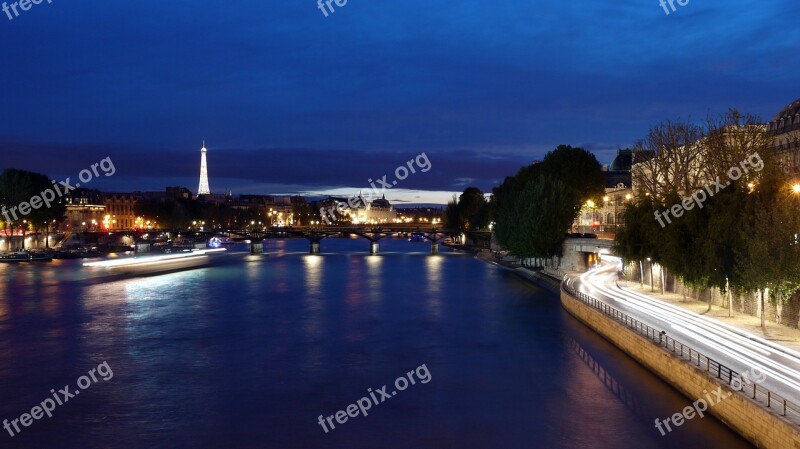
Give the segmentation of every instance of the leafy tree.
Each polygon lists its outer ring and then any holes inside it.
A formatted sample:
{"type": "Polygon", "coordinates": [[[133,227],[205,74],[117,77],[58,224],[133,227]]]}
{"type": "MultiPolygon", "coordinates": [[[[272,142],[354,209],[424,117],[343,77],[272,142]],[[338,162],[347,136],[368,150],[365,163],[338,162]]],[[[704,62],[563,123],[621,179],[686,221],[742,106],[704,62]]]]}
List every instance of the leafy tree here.
{"type": "Polygon", "coordinates": [[[445,209],[443,220],[445,227],[449,229],[462,229],[463,225],[461,221],[461,218],[458,205],[458,199],[456,195],[455,194],[451,200],[448,203],[445,209]]]}
{"type": "Polygon", "coordinates": [[[541,164],[540,171],[550,177],[561,182],[574,193],[579,206],[591,199],[599,204],[605,192],[605,180],[602,173],[602,167],[593,154],[582,148],[573,147],[568,145],[561,145],[547,154],[541,164]]]}
{"type": "Polygon", "coordinates": [[[454,196],[445,209],[444,220],[445,226],[450,229],[471,230],[479,230],[488,227],[490,220],[490,208],[489,203],[486,199],[484,193],[479,189],[475,187],[467,187],[460,196],[454,196]]]}
{"type": "Polygon", "coordinates": [[[648,197],[639,202],[629,205],[623,214],[624,225],[617,231],[614,251],[623,258],[633,260],[657,259],[655,240],[664,231],[655,219],[655,213],[658,209],[652,198],[648,197]]]}
{"type": "Polygon", "coordinates": [[[488,203],[483,192],[479,189],[475,187],[467,187],[459,197],[458,206],[459,222],[463,224],[464,229],[482,229],[488,227],[488,203]]]}
{"type": "Polygon", "coordinates": [[[13,234],[13,229],[22,229],[23,233],[29,229],[38,230],[47,227],[54,221],[59,222],[63,219],[66,209],[63,199],[58,198],[51,202],[49,206],[40,199],[43,192],[53,189],[52,183],[49,177],[42,174],[16,169],[6,169],[0,175],[0,206],[5,207],[7,212],[2,219],[6,222],[4,228],[7,237],[13,234]],[[22,214],[19,207],[24,203],[32,207],[21,206],[30,210],[26,216],[22,214]],[[39,204],[39,208],[32,208],[33,204],[39,204]],[[17,208],[12,213],[11,208],[17,208]]]}
{"type": "MultiPolygon", "coordinates": [[[[800,202],[800,198],[793,193],[787,178],[770,163],[759,184],[748,197],[745,212],[738,227],[742,243],[736,250],[736,272],[738,291],[760,291],[763,306],[765,288],[770,290],[773,301],[787,301],[800,287],[800,218],[796,212],[800,202]]],[[[762,326],[765,321],[762,314],[762,326]]]]}
{"type": "Polygon", "coordinates": [[[524,167],[515,176],[506,178],[504,182],[493,190],[492,205],[495,215],[497,241],[519,257],[536,257],[547,258],[560,255],[565,234],[587,199],[601,197],[604,191],[604,183],[600,165],[592,154],[583,149],[562,145],[546,155],[543,162],[524,167]]]}

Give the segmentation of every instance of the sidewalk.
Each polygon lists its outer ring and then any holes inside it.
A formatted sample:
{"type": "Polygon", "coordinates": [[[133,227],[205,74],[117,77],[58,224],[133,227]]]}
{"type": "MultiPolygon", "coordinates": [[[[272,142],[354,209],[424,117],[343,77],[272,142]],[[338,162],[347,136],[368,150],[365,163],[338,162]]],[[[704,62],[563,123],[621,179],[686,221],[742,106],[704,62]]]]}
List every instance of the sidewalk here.
{"type": "Polygon", "coordinates": [[[733,311],[732,317],[728,317],[728,309],[713,305],[709,311],[709,304],[689,298],[685,300],[681,294],[666,292],[662,295],[659,289],[652,293],[650,286],[646,284],[642,288],[638,282],[626,281],[619,281],[620,287],[626,288],[648,296],[699,314],[707,317],[716,319],[727,324],[749,332],[777,344],[796,351],[800,351],[800,329],[796,329],[772,322],[766,321],[766,330],[762,329],[760,318],[733,311]]]}

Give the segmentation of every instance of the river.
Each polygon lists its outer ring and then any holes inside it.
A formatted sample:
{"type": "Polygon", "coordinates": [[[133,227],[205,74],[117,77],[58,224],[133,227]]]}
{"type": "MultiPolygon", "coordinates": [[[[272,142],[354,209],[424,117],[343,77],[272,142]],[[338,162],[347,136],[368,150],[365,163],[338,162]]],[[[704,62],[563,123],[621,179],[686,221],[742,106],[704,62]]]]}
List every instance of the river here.
{"type": "Polygon", "coordinates": [[[567,314],[553,295],[496,266],[444,249],[440,256],[429,256],[429,245],[397,239],[381,240],[381,256],[369,256],[366,239],[325,239],[321,256],[309,256],[306,240],[268,241],[266,256],[240,255],[219,266],[150,277],[102,280],[75,261],[58,261],[45,265],[0,265],[0,419],[15,420],[58,394],[64,386],[77,393],[39,419],[0,431],[1,448],[353,448],[550,448],[637,449],[692,447],[736,449],[752,447],[712,417],[695,418],[662,437],[653,422],[679,412],[691,402],[567,314]],[[335,415],[366,396],[370,408],[341,424],[335,415]],[[411,374],[415,381],[400,392],[394,380],[411,374]],[[396,395],[369,397],[384,386],[396,395]]]}

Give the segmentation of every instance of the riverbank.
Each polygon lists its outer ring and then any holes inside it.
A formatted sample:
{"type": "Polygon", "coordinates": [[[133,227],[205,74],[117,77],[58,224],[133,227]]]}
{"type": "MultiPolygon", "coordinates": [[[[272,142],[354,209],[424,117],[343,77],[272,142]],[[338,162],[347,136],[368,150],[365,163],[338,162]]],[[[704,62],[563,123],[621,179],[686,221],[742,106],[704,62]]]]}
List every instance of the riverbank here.
{"type": "MultiPolygon", "coordinates": [[[[770,406],[768,396],[766,404],[743,391],[735,391],[732,387],[731,378],[725,378],[719,373],[715,376],[710,374],[713,361],[705,358],[705,367],[701,366],[701,355],[696,354],[697,363],[687,360],[659,344],[658,336],[654,340],[635,331],[626,325],[627,321],[616,319],[561,288],[561,279],[543,272],[531,270],[510,262],[499,259],[488,250],[474,250],[476,258],[501,267],[523,277],[537,285],[559,295],[564,309],[576,318],[691,400],[702,398],[708,391],[725,391],[729,392],[727,401],[717,404],[707,411],[744,438],[760,448],[775,449],[800,449],[800,427],[770,406]]],[[[704,311],[696,310],[701,303],[687,303],[685,308],[700,313],[704,311]]]]}
{"type": "Polygon", "coordinates": [[[561,279],[543,272],[532,270],[515,263],[495,257],[490,250],[465,247],[460,247],[453,245],[448,245],[449,248],[459,251],[466,252],[473,252],[475,258],[497,266],[525,279],[539,287],[546,290],[555,295],[559,295],[561,279]]]}

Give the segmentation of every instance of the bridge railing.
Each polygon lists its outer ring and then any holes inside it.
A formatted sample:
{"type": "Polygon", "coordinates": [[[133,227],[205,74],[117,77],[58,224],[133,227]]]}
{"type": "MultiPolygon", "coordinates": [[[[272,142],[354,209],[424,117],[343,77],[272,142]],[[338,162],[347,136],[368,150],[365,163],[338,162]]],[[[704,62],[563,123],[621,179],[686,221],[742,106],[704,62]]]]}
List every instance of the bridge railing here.
{"type": "MultiPolygon", "coordinates": [[[[670,351],[675,355],[695,365],[710,375],[732,386],[734,382],[742,386],[739,392],[753,399],[761,405],[788,418],[796,425],[800,424],[800,406],[755,382],[745,382],[745,378],[739,373],[703,354],[697,350],[671,337],[667,336],[665,331],[660,331],[599,300],[578,291],[564,282],[561,287],[563,291],[580,301],[625,326],[650,339],[653,343],[670,351]]],[[[737,391],[737,386],[732,388],[737,391]]]]}

